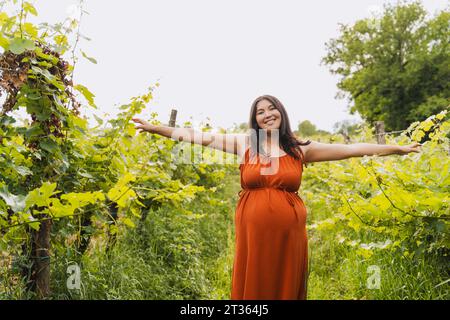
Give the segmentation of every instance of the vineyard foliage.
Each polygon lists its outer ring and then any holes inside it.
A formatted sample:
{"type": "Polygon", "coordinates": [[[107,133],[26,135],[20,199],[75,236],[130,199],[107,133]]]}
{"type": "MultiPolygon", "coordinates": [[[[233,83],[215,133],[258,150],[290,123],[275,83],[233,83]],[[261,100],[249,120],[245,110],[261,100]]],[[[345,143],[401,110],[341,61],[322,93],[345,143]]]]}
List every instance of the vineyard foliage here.
{"type": "MultiPolygon", "coordinates": [[[[450,171],[449,142],[450,122],[446,110],[421,122],[415,122],[398,138],[394,139],[388,136],[387,143],[404,145],[414,141],[420,141],[426,133],[430,139],[423,144],[424,149],[421,153],[405,156],[367,156],[312,166],[307,172],[302,185],[305,189],[304,194],[311,206],[333,208],[333,215],[322,220],[316,218],[310,229],[336,231],[336,241],[344,246],[351,246],[362,256],[369,257],[377,250],[399,250],[404,257],[411,258],[428,254],[448,258],[450,245],[448,231],[450,215],[450,171]],[[369,243],[364,242],[364,235],[372,234],[371,240],[378,239],[369,243]]],[[[360,139],[368,141],[374,136],[371,129],[362,130],[360,139]]]]}
{"type": "MultiPolygon", "coordinates": [[[[50,252],[51,257],[71,249],[76,257],[83,255],[88,248],[91,239],[106,234],[106,251],[111,250],[122,227],[135,228],[137,224],[144,225],[149,212],[165,206],[173,207],[179,215],[185,215],[193,219],[200,219],[202,215],[186,209],[186,204],[196,199],[200,193],[213,202],[215,193],[230,166],[200,163],[192,165],[174,163],[176,147],[180,142],[154,135],[138,135],[130,119],[144,110],[153,98],[152,92],[159,84],[150,87],[145,94],[131,98],[130,102],[119,107],[121,111],[113,120],[105,121],[97,116],[98,126],[90,129],[87,119],[79,115],[81,108],[96,108],[94,94],[85,86],[73,83],[70,77],[74,67],[61,58],[70,48],[66,31],[59,26],[35,25],[24,21],[24,15],[9,16],[4,12],[0,13],[2,31],[0,42],[4,52],[0,60],[2,71],[2,93],[6,95],[6,100],[2,107],[0,121],[0,217],[1,249],[7,252],[7,268],[19,260],[19,268],[34,263],[30,251],[33,231],[40,232],[43,222],[52,221],[51,247],[62,252],[50,252]],[[11,113],[21,108],[29,114],[31,120],[20,124],[11,113]],[[78,102],[78,98],[83,98],[85,103],[78,102]]],[[[37,15],[36,10],[30,2],[23,2],[23,13],[37,15]]],[[[157,113],[153,112],[151,122],[161,124],[156,119],[157,113]]]]}
{"type": "MultiPolygon", "coordinates": [[[[46,276],[55,297],[72,298],[228,298],[233,250],[232,224],[239,174],[237,163],[215,162],[216,152],[197,145],[207,162],[177,163],[178,147],[184,143],[153,134],[137,134],[131,119],[147,109],[159,84],[155,84],[120,107],[120,112],[114,119],[106,120],[96,117],[98,125],[91,128],[80,110],[96,108],[95,96],[85,85],[72,83],[74,67],[62,57],[74,50],[69,40],[78,23],[73,19],[68,26],[26,23],[26,15],[38,15],[32,3],[23,0],[19,14],[11,15],[0,11],[0,45],[4,51],[0,58],[1,77],[0,88],[5,100],[0,111],[0,297],[46,297],[52,293],[45,288],[46,276]],[[83,289],[74,296],[65,287],[66,267],[72,263],[82,264],[86,276],[83,289]],[[13,112],[21,109],[31,118],[20,123],[13,112]],[[50,245],[37,241],[45,231],[50,245]],[[46,255],[35,257],[37,242],[46,255]],[[52,271],[41,275],[35,264],[52,271]],[[133,276],[143,278],[141,282],[128,279],[133,276]]],[[[301,193],[308,208],[308,227],[312,246],[320,246],[318,234],[331,234],[335,243],[367,260],[380,251],[395,252],[410,261],[432,255],[446,261],[449,255],[450,181],[449,135],[450,123],[447,110],[419,122],[412,123],[399,139],[388,138],[387,144],[405,144],[426,139],[421,153],[405,156],[351,158],[345,161],[311,164],[304,172],[301,193]]],[[[359,132],[361,140],[371,141],[374,133],[367,127],[359,132]]],[[[157,112],[151,112],[150,123],[160,124],[157,112]]],[[[92,62],[97,62],[83,52],[82,56],[92,62]]]]}
{"type": "MultiPolygon", "coordinates": [[[[385,143],[405,145],[417,140],[423,142],[423,148],[420,153],[406,155],[368,156],[333,162],[313,163],[304,172],[302,182],[302,195],[308,208],[308,228],[310,263],[309,285],[311,289],[308,297],[322,299],[446,299],[450,298],[449,275],[450,234],[449,229],[450,201],[450,121],[446,110],[419,122],[415,122],[397,138],[387,133],[385,143]],[[368,281],[372,269],[379,270],[380,286],[371,290],[368,281]]],[[[374,130],[364,124],[352,138],[357,141],[374,143],[374,130]]],[[[331,136],[330,141],[342,143],[343,137],[331,136]]]]}

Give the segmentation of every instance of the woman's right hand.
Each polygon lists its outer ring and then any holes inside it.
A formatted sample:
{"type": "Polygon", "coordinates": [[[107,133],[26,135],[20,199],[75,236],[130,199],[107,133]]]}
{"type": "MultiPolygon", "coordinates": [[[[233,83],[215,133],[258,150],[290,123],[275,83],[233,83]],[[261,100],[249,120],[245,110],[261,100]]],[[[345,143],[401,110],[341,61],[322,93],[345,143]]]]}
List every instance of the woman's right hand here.
{"type": "Polygon", "coordinates": [[[141,125],[136,126],[135,129],[140,130],[138,133],[147,132],[154,133],[155,126],[144,120],[137,118],[132,118],[132,122],[133,121],[140,124],[141,125]]]}

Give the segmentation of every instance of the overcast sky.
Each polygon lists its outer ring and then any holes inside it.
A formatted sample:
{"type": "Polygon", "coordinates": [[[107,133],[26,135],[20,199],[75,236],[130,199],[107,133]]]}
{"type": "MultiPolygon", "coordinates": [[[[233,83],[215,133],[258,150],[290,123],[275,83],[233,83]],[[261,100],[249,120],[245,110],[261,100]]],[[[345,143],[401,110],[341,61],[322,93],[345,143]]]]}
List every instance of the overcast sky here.
{"type": "MultiPolygon", "coordinates": [[[[104,117],[104,112],[114,116],[120,105],[129,102],[130,98],[145,93],[147,88],[159,81],[160,85],[154,93],[155,97],[141,117],[148,118],[151,112],[158,112],[160,120],[167,123],[172,107],[178,110],[178,122],[191,121],[196,125],[209,117],[211,126],[229,127],[236,123],[247,122],[251,104],[256,97],[263,94],[270,94],[278,97],[287,109],[293,129],[302,121],[308,119],[320,129],[331,130],[335,122],[346,119],[360,120],[359,116],[351,116],[347,110],[346,100],[335,100],[338,78],[330,74],[326,66],[320,66],[320,59],[326,54],[325,42],[338,35],[338,23],[351,23],[359,19],[370,16],[370,12],[379,10],[384,4],[397,2],[382,0],[317,0],[312,1],[263,0],[196,0],[184,1],[162,0],[130,0],[124,1],[86,0],[84,8],[89,14],[82,17],[81,32],[92,41],[82,40],[77,46],[99,62],[95,65],[81,58],[76,65],[75,82],[85,85],[96,95],[97,115],[104,117]]],[[[74,11],[75,0],[32,0],[39,13],[39,21],[55,22],[62,21],[74,11]]],[[[448,0],[426,0],[422,3],[431,14],[448,6],[448,0]]]]}

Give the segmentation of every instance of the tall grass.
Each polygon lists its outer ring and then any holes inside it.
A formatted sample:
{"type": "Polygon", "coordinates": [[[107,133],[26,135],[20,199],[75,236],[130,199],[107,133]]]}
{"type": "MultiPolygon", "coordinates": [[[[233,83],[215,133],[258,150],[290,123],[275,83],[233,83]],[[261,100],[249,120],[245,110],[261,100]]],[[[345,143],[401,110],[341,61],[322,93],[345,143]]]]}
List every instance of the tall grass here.
{"type": "Polygon", "coordinates": [[[234,248],[234,229],[233,225],[235,205],[239,188],[239,175],[226,176],[221,188],[212,194],[201,196],[185,207],[195,215],[181,214],[176,208],[164,207],[156,211],[150,211],[142,228],[127,229],[120,233],[119,238],[112,252],[106,256],[104,236],[94,240],[89,252],[84,255],[80,263],[82,280],[81,290],[70,290],[66,288],[67,266],[71,263],[70,259],[56,259],[52,265],[53,297],[63,299],[229,299],[231,286],[231,277],[234,248]]]}

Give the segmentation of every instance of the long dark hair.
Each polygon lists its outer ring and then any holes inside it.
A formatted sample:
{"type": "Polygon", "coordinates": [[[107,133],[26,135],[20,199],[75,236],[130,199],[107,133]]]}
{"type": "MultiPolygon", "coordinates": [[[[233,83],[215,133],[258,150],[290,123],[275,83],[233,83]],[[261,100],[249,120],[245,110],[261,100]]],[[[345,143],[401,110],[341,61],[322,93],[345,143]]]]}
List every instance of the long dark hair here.
{"type": "Polygon", "coordinates": [[[267,100],[272,103],[273,106],[277,108],[281,115],[281,124],[279,129],[280,147],[288,154],[296,159],[300,159],[306,168],[307,166],[304,160],[304,155],[299,145],[307,145],[311,143],[311,139],[305,142],[298,140],[296,136],[292,132],[289,119],[285,108],[281,102],[276,97],[269,95],[263,95],[255,99],[255,100],[252,104],[250,113],[249,128],[254,130],[255,134],[250,134],[250,146],[253,152],[256,145],[256,151],[258,154],[261,149],[263,151],[262,144],[264,136],[260,137],[260,133],[259,130],[261,129],[257,123],[256,118],[257,104],[262,100],[267,100]]]}

